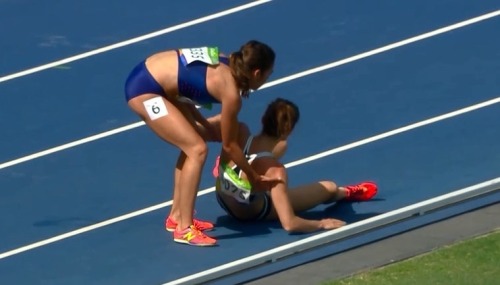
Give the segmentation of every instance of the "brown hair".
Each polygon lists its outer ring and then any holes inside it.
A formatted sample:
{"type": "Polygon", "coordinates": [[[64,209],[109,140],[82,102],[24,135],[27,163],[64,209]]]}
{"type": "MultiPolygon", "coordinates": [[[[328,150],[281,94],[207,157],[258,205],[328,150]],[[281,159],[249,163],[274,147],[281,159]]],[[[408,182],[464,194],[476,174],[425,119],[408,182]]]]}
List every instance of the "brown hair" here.
{"type": "Polygon", "coordinates": [[[300,114],[298,106],[289,100],[278,98],[270,103],[267,108],[262,118],[262,134],[277,138],[286,135],[290,134],[298,121],[300,117],[300,114]]]}
{"type": "Polygon", "coordinates": [[[249,81],[253,71],[258,69],[264,72],[270,69],[274,65],[275,57],[275,53],[271,47],[261,42],[254,40],[250,40],[239,49],[241,50],[231,53],[230,59],[230,68],[239,88],[244,92],[249,92],[249,81]]]}

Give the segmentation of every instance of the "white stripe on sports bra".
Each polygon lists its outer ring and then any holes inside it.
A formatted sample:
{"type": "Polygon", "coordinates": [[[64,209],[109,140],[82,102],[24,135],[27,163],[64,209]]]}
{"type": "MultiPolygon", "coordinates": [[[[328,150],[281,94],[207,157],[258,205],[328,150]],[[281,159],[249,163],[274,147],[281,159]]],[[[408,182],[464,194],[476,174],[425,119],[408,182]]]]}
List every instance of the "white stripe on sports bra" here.
{"type": "MultiPolygon", "coordinates": [[[[263,157],[273,157],[273,156],[272,152],[267,151],[261,152],[254,154],[249,154],[249,150],[254,137],[252,135],[248,137],[247,141],[243,150],[244,155],[245,155],[248,160],[248,163],[251,164],[255,159],[263,157]]],[[[240,170],[238,174],[240,178],[243,172],[240,170]]]]}
{"type": "MultiPolygon", "coordinates": [[[[229,169],[225,166],[219,164],[219,187],[221,191],[224,195],[231,196],[237,201],[244,204],[249,204],[251,195],[251,186],[248,181],[243,181],[241,178],[243,172],[236,164],[229,169]]],[[[263,157],[273,157],[272,153],[267,151],[249,155],[249,151],[251,144],[253,140],[253,136],[249,136],[249,137],[243,150],[243,152],[250,165],[255,159],[263,157]]]]}

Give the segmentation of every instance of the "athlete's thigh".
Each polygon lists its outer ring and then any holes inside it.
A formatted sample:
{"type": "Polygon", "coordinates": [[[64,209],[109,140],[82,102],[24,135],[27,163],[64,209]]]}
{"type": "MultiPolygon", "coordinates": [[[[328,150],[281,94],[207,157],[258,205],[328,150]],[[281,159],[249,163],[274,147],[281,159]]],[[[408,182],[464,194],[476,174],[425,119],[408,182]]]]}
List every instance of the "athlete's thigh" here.
{"type": "Polygon", "coordinates": [[[146,94],[134,98],[129,101],[130,108],[137,113],[152,130],[161,138],[167,142],[177,146],[189,156],[192,148],[196,146],[205,143],[203,139],[194,128],[195,122],[190,114],[184,113],[179,109],[178,105],[171,102],[163,97],[153,94],[146,94]]]}

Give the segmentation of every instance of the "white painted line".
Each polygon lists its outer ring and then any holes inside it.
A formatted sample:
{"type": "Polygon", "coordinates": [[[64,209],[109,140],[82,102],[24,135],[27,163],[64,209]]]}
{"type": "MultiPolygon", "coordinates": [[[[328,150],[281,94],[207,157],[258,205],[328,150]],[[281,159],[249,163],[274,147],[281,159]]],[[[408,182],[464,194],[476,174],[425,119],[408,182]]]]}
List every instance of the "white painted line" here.
{"type": "Polygon", "coordinates": [[[332,63],[321,66],[308,70],[265,84],[262,88],[269,87],[276,85],[302,77],[335,67],[337,67],[352,62],[390,50],[435,36],[441,34],[489,19],[500,15],[500,10],[492,12],[467,20],[429,32],[394,43],[369,51],[332,63]]]}
{"type": "Polygon", "coordinates": [[[291,167],[306,163],[310,161],[316,160],[321,158],[327,156],[344,151],[367,144],[376,141],[421,127],[440,121],[447,119],[480,109],[495,104],[500,103],[500,96],[483,102],[451,112],[428,119],[412,124],[377,135],[355,142],[314,155],[289,163],[284,166],[291,167]]]}
{"type": "Polygon", "coordinates": [[[424,201],[356,222],[334,230],[327,231],[281,246],[250,256],[231,262],[166,283],[163,285],[186,284],[204,284],[210,281],[254,267],[272,261],[309,249],[339,240],[344,238],[388,225],[411,217],[415,215],[429,212],[440,208],[485,194],[493,192],[497,192],[500,185],[500,177],[493,179],[424,201]]]}
{"type": "MultiPolygon", "coordinates": [[[[285,165],[288,169],[289,168],[330,155],[360,146],[374,141],[379,140],[420,127],[427,125],[466,113],[498,103],[500,103],[500,97],[499,97],[461,109],[403,127],[374,136],[340,147],[336,148],[289,163],[285,165]]],[[[172,201],[168,201],[114,218],[92,225],[47,239],[14,249],[0,254],[0,259],[5,258],[46,245],[52,243],[106,226],[144,214],[163,208],[172,204],[172,201]]],[[[210,193],[214,191],[214,187],[212,187],[198,192],[198,196],[201,196],[210,193]]]]}
{"type": "Polygon", "coordinates": [[[171,205],[173,201],[168,201],[133,212],[120,216],[98,223],[75,230],[50,238],[31,244],[22,247],[0,254],[0,259],[1,259],[27,251],[68,238],[74,236],[90,231],[109,225],[128,219],[144,214],[160,209],[171,205]]]}
{"type": "Polygon", "coordinates": [[[0,78],[0,83],[3,82],[34,73],[82,59],[132,44],[162,35],[208,21],[225,16],[263,4],[273,1],[271,0],[259,0],[257,1],[253,1],[247,4],[243,5],[223,11],[200,18],[151,33],[141,36],[117,43],[94,50],[77,55],[33,68],[12,74],[0,78]]]}
{"type": "MultiPolygon", "coordinates": [[[[496,11],[464,21],[442,28],[414,37],[379,48],[338,61],[291,75],[268,83],[262,86],[260,90],[278,85],[299,78],[319,72],[371,56],[405,45],[450,31],[468,25],[500,15],[500,10],[496,11]]],[[[143,121],[122,127],[83,139],[66,144],[43,151],[0,164],[0,169],[8,167],[37,158],[60,151],[102,138],[122,132],[144,125],[143,121]]]]}
{"type": "Polygon", "coordinates": [[[77,146],[83,144],[116,134],[123,132],[145,125],[146,124],[142,121],[135,123],[118,128],[85,138],[55,147],[39,152],[26,156],[13,160],[0,164],[0,169],[6,168],[15,165],[28,161],[57,152],[77,146]]]}

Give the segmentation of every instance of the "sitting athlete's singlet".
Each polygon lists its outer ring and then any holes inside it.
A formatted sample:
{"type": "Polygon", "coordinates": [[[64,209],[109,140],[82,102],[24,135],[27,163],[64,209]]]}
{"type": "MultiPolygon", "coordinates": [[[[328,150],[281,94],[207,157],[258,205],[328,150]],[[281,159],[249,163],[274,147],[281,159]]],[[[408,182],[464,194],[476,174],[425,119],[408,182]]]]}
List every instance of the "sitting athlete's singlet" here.
{"type": "MultiPolygon", "coordinates": [[[[252,189],[250,183],[246,180],[242,179],[241,176],[243,172],[236,166],[231,167],[226,164],[219,164],[219,172],[218,170],[221,192],[225,195],[227,195],[232,197],[240,203],[249,204],[251,199],[252,193],[252,189]]],[[[247,140],[245,147],[243,151],[250,165],[255,159],[263,157],[273,157],[273,154],[270,152],[262,152],[255,154],[248,154],[250,146],[254,136],[250,136],[247,140]]]]}

